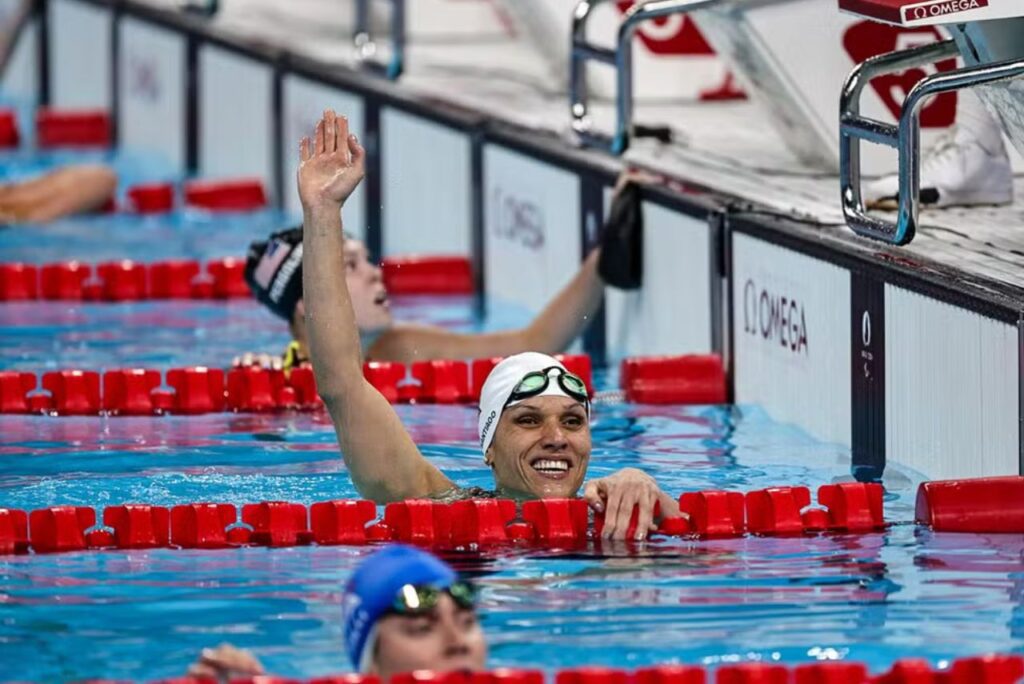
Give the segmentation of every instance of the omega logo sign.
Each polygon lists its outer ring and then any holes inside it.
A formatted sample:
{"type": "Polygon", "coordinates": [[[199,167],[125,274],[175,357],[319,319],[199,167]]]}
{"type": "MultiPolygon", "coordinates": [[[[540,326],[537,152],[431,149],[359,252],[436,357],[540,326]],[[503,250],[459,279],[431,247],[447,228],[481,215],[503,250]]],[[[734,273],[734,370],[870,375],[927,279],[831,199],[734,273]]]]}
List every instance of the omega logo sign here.
{"type": "Polygon", "coordinates": [[[904,21],[910,21],[923,20],[982,8],[988,6],[988,0],[938,0],[934,2],[920,4],[904,8],[904,21]]]}
{"type": "Polygon", "coordinates": [[[128,91],[133,95],[150,102],[155,102],[160,98],[161,88],[158,69],[153,60],[137,55],[132,55],[128,62],[128,91]]]}
{"type": "Polygon", "coordinates": [[[744,286],[743,304],[744,332],[768,341],[776,342],[782,347],[796,354],[808,354],[808,337],[805,310],[803,305],[796,299],[757,286],[752,279],[748,279],[744,286]]]}
{"type": "Polygon", "coordinates": [[[530,200],[507,193],[497,186],[492,193],[492,220],[494,234],[500,238],[519,243],[528,249],[536,251],[544,246],[545,238],[544,214],[540,207],[530,200]]]}

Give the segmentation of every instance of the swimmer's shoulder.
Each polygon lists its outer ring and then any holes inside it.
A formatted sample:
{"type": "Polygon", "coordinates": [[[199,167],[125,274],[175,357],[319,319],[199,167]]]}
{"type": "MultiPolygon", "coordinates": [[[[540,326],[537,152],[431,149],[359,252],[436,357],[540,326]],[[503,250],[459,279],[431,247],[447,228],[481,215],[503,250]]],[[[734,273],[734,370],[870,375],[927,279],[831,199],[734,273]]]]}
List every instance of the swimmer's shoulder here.
{"type": "Polygon", "coordinates": [[[444,503],[451,503],[464,500],[473,499],[489,499],[498,498],[498,492],[475,486],[467,487],[461,487],[454,484],[452,487],[431,497],[433,500],[444,503]]]}

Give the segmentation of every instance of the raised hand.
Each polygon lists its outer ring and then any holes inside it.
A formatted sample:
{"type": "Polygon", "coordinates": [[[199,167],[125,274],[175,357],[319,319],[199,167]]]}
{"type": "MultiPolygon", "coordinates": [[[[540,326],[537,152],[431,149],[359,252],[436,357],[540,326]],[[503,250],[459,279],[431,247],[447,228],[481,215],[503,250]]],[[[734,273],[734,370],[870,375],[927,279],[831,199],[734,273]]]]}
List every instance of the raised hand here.
{"type": "Polygon", "coordinates": [[[336,115],[333,110],[327,109],[317,124],[313,141],[304,136],[300,143],[300,163],[298,173],[298,186],[300,198],[305,210],[341,207],[358,185],[365,174],[365,151],[354,135],[349,134],[347,118],[336,115]]]}

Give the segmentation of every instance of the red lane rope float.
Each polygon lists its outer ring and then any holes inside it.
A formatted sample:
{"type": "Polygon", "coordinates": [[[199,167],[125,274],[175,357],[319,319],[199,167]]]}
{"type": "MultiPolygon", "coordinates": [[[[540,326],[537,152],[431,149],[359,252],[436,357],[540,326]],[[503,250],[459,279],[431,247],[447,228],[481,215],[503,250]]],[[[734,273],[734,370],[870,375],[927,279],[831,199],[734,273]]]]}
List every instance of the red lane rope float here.
{"type": "MultiPolygon", "coordinates": [[[[595,514],[591,525],[589,505],[582,499],[549,499],[525,501],[520,508],[510,499],[473,499],[447,503],[430,500],[410,500],[387,504],[379,521],[377,505],[367,500],[342,500],[313,503],[309,508],[299,503],[276,501],[246,504],[239,509],[232,504],[206,502],[165,507],[143,504],[110,505],[103,510],[101,527],[94,508],[59,505],[29,512],[0,508],[0,553],[50,552],[110,548],[221,548],[243,545],[282,547],[305,545],[361,545],[373,542],[399,541],[440,550],[496,547],[527,544],[545,548],[577,549],[599,536],[604,524],[602,514],[595,514]]],[[[725,502],[725,508],[713,504],[695,512],[692,505],[681,517],[664,521],[656,534],[700,538],[737,537],[749,533],[768,536],[822,532],[866,532],[883,528],[880,484],[845,483],[818,488],[819,502],[829,501],[824,528],[804,526],[776,532],[745,518],[743,510],[753,511],[765,501],[766,493],[803,490],[797,498],[809,501],[806,488],[777,488],[748,492],[709,492],[683,493],[680,502],[712,501],[725,502]]],[[[631,539],[636,529],[638,512],[635,508],[626,536],[631,539]]],[[[755,519],[763,521],[772,515],[760,510],[755,519]]]]}
{"type": "Polygon", "coordinates": [[[475,290],[471,264],[467,258],[459,256],[414,256],[392,257],[384,259],[381,264],[384,284],[390,294],[472,294],[475,290]]]}
{"type": "Polygon", "coordinates": [[[917,493],[915,517],[917,522],[929,526],[938,531],[985,533],[1024,533],[1024,477],[1016,476],[924,482],[920,485],[917,493]]]}
{"type": "Polygon", "coordinates": [[[18,147],[20,140],[20,135],[16,113],[11,110],[0,110],[0,148],[9,149],[18,147]]]}
{"type": "Polygon", "coordinates": [[[123,302],[162,299],[220,299],[251,298],[251,293],[244,279],[245,260],[231,257],[208,261],[204,267],[196,260],[171,260],[145,264],[127,260],[104,262],[94,266],[77,261],[46,264],[41,267],[19,263],[0,264],[0,301],[54,300],[123,302]]]}
{"type": "Polygon", "coordinates": [[[722,404],[727,402],[727,387],[724,369],[721,358],[716,355],[687,355],[681,356],[636,357],[622,360],[620,385],[625,391],[627,400],[634,403],[661,404],[722,404]]]}
{"type": "Polygon", "coordinates": [[[37,145],[42,148],[50,148],[66,146],[93,147],[109,147],[112,143],[110,114],[106,111],[98,109],[66,110],[42,107],[36,111],[37,145]]]}
{"type": "MultiPolygon", "coordinates": [[[[553,675],[552,684],[869,684],[1017,684],[1024,675],[1024,657],[1013,654],[990,654],[956,659],[945,670],[933,670],[926,660],[910,659],[896,661],[887,672],[872,677],[864,663],[841,661],[810,663],[793,666],[755,662],[721,665],[713,668],[672,664],[645,667],[634,671],[594,666],[560,670],[553,675]]],[[[503,669],[473,673],[461,671],[439,673],[420,671],[394,675],[390,684],[545,684],[548,680],[543,671],[503,669]]],[[[307,684],[382,684],[375,675],[344,674],[308,680],[307,684]]],[[[265,675],[232,680],[232,684],[303,684],[302,680],[265,675]]],[[[152,684],[214,684],[212,679],[182,677],[159,680],[152,684]]],[[[96,684],[104,684],[104,680],[89,680],[96,684]]]]}
{"type": "Polygon", "coordinates": [[[201,180],[186,182],[184,190],[185,201],[187,205],[212,211],[250,211],[267,207],[267,197],[262,183],[259,179],[245,178],[243,179],[201,180]]]}

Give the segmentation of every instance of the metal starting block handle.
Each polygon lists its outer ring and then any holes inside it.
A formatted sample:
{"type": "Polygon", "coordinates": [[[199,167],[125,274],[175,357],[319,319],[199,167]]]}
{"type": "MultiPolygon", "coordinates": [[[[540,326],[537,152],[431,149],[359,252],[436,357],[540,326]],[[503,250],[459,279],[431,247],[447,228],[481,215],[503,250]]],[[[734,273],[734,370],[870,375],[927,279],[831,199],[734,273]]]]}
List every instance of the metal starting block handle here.
{"type": "Polygon", "coordinates": [[[617,156],[628,148],[632,137],[655,137],[666,142],[672,135],[666,127],[634,126],[632,39],[640,23],[648,20],[675,14],[683,14],[722,2],[722,0],[651,0],[635,5],[625,14],[620,23],[614,48],[599,47],[587,41],[586,26],[594,8],[604,0],[580,0],[574,10],[571,36],[569,76],[571,128],[584,146],[606,149],[617,156]],[[610,135],[592,130],[592,122],[589,116],[589,94],[586,82],[586,66],[591,60],[616,67],[616,118],[615,129],[610,135]]]}
{"type": "Polygon", "coordinates": [[[896,245],[905,245],[913,240],[918,222],[920,183],[920,112],[926,100],[942,93],[1016,79],[1024,75],[1024,60],[1020,60],[969,67],[931,75],[920,80],[908,93],[897,126],[860,115],[860,96],[867,83],[876,76],[919,66],[959,55],[954,41],[948,40],[877,56],[865,61],[854,69],[845,82],[840,98],[840,175],[842,208],[847,225],[857,234],[896,245]],[[860,141],[867,141],[895,148],[898,153],[899,194],[897,219],[895,223],[868,215],[865,211],[861,190],[860,141]]]}
{"type": "Polygon", "coordinates": [[[370,29],[370,0],[356,0],[355,5],[356,17],[352,40],[355,51],[356,60],[362,67],[379,74],[390,80],[395,80],[403,73],[406,43],[406,15],[405,0],[390,0],[392,7],[390,26],[390,39],[392,46],[392,57],[386,64],[375,60],[378,45],[373,39],[370,29]]]}

